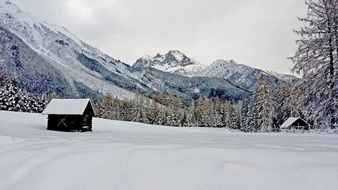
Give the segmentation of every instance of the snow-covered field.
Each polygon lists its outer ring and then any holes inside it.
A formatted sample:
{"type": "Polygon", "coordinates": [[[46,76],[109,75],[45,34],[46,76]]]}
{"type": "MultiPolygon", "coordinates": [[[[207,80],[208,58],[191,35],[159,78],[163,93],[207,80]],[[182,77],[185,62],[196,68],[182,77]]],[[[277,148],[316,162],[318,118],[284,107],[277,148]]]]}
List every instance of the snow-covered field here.
{"type": "Polygon", "coordinates": [[[230,133],[223,129],[157,127],[142,124],[94,119],[93,132],[83,133],[70,133],[50,131],[45,130],[46,126],[46,117],[39,114],[0,112],[0,190],[24,189],[29,190],[72,189],[90,190],[94,189],[125,190],[250,190],[338,190],[338,136],[305,134],[238,134],[230,133]]]}

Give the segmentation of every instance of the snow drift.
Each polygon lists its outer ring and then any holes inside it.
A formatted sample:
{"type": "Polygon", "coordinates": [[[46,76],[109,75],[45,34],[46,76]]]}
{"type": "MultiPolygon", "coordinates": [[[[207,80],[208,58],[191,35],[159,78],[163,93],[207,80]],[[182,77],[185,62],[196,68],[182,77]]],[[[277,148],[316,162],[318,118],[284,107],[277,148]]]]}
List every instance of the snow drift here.
{"type": "Polygon", "coordinates": [[[223,129],[195,128],[176,128],[153,126],[136,123],[94,119],[93,133],[69,133],[50,131],[46,130],[46,117],[39,114],[0,112],[0,189],[6,190],[23,189],[45,190],[62,189],[79,189],[160,190],[194,190],[198,189],[267,190],[316,190],[320,189],[335,190],[338,186],[338,136],[305,134],[232,134],[223,129]]]}

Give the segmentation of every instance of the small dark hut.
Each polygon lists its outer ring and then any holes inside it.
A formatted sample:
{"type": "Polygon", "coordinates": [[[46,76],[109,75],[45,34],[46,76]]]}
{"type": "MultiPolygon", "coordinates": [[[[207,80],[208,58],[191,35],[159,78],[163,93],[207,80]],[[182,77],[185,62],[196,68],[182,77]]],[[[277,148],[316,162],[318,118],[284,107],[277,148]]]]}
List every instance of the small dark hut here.
{"type": "Polygon", "coordinates": [[[44,115],[48,115],[47,130],[66,131],[92,131],[92,118],[95,114],[93,107],[89,99],[52,99],[42,113],[44,115]]]}
{"type": "Polygon", "coordinates": [[[288,118],[281,126],[280,129],[283,130],[309,130],[310,128],[310,124],[303,119],[298,117],[292,117],[288,118]]]}

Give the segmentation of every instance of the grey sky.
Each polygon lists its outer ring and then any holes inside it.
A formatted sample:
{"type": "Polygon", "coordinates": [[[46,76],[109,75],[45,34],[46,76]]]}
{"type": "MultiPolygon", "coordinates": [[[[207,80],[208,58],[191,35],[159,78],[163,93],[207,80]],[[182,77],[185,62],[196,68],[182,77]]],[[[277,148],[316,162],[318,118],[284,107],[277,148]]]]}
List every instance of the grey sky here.
{"type": "Polygon", "coordinates": [[[130,64],[134,63],[136,59],[147,54],[152,55],[158,53],[164,53],[171,49],[177,49],[194,58],[203,64],[208,64],[217,59],[233,59],[240,63],[259,68],[285,73],[289,73],[292,63],[285,58],[292,55],[296,47],[294,41],[296,37],[291,30],[300,26],[297,20],[297,16],[304,16],[306,12],[303,0],[165,0],[53,0],[11,0],[24,10],[48,22],[59,25],[64,26],[80,38],[111,56],[130,64]]]}

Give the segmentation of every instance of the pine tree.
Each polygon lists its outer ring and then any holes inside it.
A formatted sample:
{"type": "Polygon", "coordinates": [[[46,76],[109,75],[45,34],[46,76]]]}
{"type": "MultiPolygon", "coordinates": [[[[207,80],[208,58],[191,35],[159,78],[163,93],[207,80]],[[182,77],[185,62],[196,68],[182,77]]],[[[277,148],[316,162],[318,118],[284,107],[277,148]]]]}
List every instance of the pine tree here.
{"type": "Polygon", "coordinates": [[[158,103],[154,101],[152,101],[151,106],[148,110],[148,113],[147,114],[148,120],[150,124],[154,124],[158,125],[162,124],[161,112],[161,108],[160,110],[158,103]]]}
{"type": "Polygon", "coordinates": [[[274,117],[275,123],[277,130],[279,130],[279,126],[283,124],[283,122],[287,120],[287,119],[293,115],[291,113],[292,111],[291,93],[292,87],[290,83],[285,83],[278,87],[278,89],[277,94],[275,102],[275,112],[274,117]]]}
{"type": "Polygon", "coordinates": [[[108,119],[117,119],[116,111],[115,111],[117,104],[116,106],[116,101],[114,97],[110,94],[107,94],[103,99],[101,103],[100,104],[99,113],[100,117],[108,119]]]}
{"type": "Polygon", "coordinates": [[[215,98],[213,98],[210,103],[211,103],[211,107],[209,116],[210,118],[211,123],[211,127],[218,127],[222,126],[222,122],[221,107],[221,102],[219,98],[217,97],[215,98]]]}
{"type": "Polygon", "coordinates": [[[186,113],[186,126],[191,127],[196,127],[198,125],[197,122],[197,115],[196,108],[195,104],[196,106],[195,100],[193,100],[188,107],[186,113]]]}
{"type": "Polygon", "coordinates": [[[208,116],[209,108],[209,104],[207,100],[204,97],[200,96],[196,101],[196,121],[198,126],[201,127],[209,127],[209,114],[208,116]]]}
{"type": "Polygon", "coordinates": [[[291,107],[291,114],[290,112],[291,117],[303,117],[302,108],[299,97],[300,97],[301,93],[300,89],[297,85],[293,85],[291,88],[290,97],[289,95],[291,107]]]}
{"type": "Polygon", "coordinates": [[[246,124],[247,124],[248,113],[249,105],[248,106],[249,102],[248,100],[244,100],[243,99],[242,104],[240,111],[240,130],[246,132],[247,132],[247,128],[248,128],[246,124]]]}
{"type": "Polygon", "coordinates": [[[265,75],[263,73],[259,79],[259,83],[258,86],[253,95],[253,110],[255,114],[256,112],[255,118],[256,124],[254,128],[255,131],[268,132],[272,132],[273,124],[273,104],[271,88],[270,86],[268,77],[265,75]]]}
{"type": "Polygon", "coordinates": [[[235,115],[235,111],[230,101],[226,101],[225,104],[226,113],[225,116],[225,124],[227,128],[231,128],[232,129],[236,128],[235,115]]]}
{"type": "Polygon", "coordinates": [[[222,102],[220,106],[220,112],[219,110],[221,121],[221,126],[223,127],[227,127],[228,125],[228,110],[226,104],[226,102],[222,102]]]}
{"type": "Polygon", "coordinates": [[[127,121],[132,121],[133,117],[133,102],[130,100],[123,100],[125,101],[120,101],[120,107],[121,105],[120,112],[120,120],[127,121]]]}
{"type": "Polygon", "coordinates": [[[233,116],[234,116],[232,120],[232,125],[235,127],[232,129],[240,130],[241,128],[241,113],[242,105],[242,101],[241,101],[237,102],[238,103],[232,105],[234,109],[233,116]]]}
{"type": "Polygon", "coordinates": [[[145,97],[141,95],[137,94],[136,96],[135,103],[134,116],[133,121],[138,122],[144,123],[148,123],[148,122],[146,114],[146,106],[145,97]]]}
{"type": "Polygon", "coordinates": [[[255,104],[254,97],[253,97],[248,100],[248,109],[246,121],[245,123],[246,127],[246,132],[257,132],[259,129],[259,127],[257,123],[257,119],[258,115],[255,109],[255,104]]]}
{"type": "Polygon", "coordinates": [[[41,113],[46,105],[46,101],[39,98],[35,97],[29,93],[22,90],[17,83],[13,80],[11,80],[0,77],[0,110],[17,111],[24,112],[28,112],[41,113]]]}
{"type": "Polygon", "coordinates": [[[314,125],[318,128],[324,128],[328,127],[333,128],[337,128],[338,96],[337,77],[338,34],[337,12],[338,5],[336,0],[321,0],[315,1],[311,0],[307,0],[306,4],[308,8],[308,13],[306,18],[300,18],[300,21],[304,23],[304,26],[299,30],[295,32],[300,35],[300,39],[297,40],[298,48],[292,60],[295,64],[293,69],[294,71],[303,75],[302,82],[302,101],[306,108],[306,114],[309,118],[309,119],[314,121],[314,125]]]}

